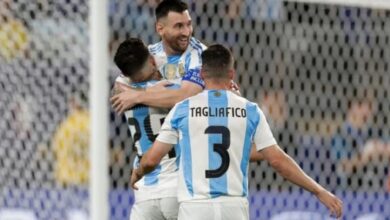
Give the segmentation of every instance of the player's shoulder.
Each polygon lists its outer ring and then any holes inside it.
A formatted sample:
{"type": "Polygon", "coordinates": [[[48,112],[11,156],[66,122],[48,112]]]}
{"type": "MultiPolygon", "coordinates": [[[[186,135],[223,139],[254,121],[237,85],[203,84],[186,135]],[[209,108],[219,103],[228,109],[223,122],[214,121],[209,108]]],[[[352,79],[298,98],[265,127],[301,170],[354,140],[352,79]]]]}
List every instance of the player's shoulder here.
{"type": "Polygon", "coordinates": [[[155,54],[157,54],[163,52],[163,48],[162,41],[152,44],[148,45],[148,49],[150,53],[154,55],[155,54]]]}
{"type": "Polygon", "coordinates": [[[115,82],[117,83],[121,83],[126,85],[130,85],[131,82],[130,79],[122,74],[120,74],[115,78],[115,82]]]}
{"type": "Polygon", "coordinates": [[[178,120],[179,120],[186,117],[188,115],[188,111],[190,104],[189,106],[189,102],[188,98],[187,98],[175,104],[173,108],[171,109],[172,117],[173,119],[178,120]]]}
{"type": "Polygon", "coordinates": [[[251,106],[257,103],[254,103],[244,97],[237,94],[236,93],[229,90],[227,90],[226,93],[229,99],[232,99],[243,104],[247,104],[251,106]]]}
{"type": "Polygon", "coordinates": [[[191,103],[198,100],[202,99],[207,99],[207,91],[206,93],[204,89],[203,91],[197,94],[184,99],[185,100],[179,101],[181,102],[176,103],[175,108],[181,108],[186,109],[190,106],[190,102],[191,103]],[[206,98],[205,97],[206,95],[206,98]]]}
{"type": "Polygon", "coordinates": [[[148,80],[150,81],[136,82],[131,82],[130,85],[131,87],[136,88],[147,88],[155,85],[160,81],[156,80],[148,80]]]}
{"type": "Polygon", "coordinates": [[[201,42],[197,39],[193,37],[191,37],[190,42],[190,46],[195,49],[202,51],[208,48],[206,47],[208,46],[206,46],[201,42]]]}
{"type": "Polygon", "coordinates": [[[247,109],[256,112],[261,111],[261,110],[258,104],[249,100],[248,99],[237,94],[231,91],[226,92],[228,93],[229,97],[231,102],[237,102],[241,104],[242,105],[246,106],[247,109]]]}
{"type": "Polygon", "coordinates": [[[207,106],[208,104],[208,90],[203,90],[203,91],[195,95],[189,97],[185,99],[178,103],[181,107],[187,109],[191,106],[196,105],[203,105],[207,106]]]}
{"type": "Polygon", "coordinates": [[[192,97],[190,97],[185,99],[181,101],[180,101],[175,104],[175,108],[185,108],[189,106],[189,102],[192,97]]]}

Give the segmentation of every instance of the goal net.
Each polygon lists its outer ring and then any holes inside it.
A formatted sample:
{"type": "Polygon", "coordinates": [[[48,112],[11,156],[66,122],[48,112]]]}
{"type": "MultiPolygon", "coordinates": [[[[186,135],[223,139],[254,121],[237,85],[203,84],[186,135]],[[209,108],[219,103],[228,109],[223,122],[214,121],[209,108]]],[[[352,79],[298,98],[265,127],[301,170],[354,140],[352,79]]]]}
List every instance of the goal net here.
{"type": "MultiPolygon", "coordinates": [[[[388,171],[390,167],[389,89],[390,81],[389,67],[390,59],[390,6],[386,0],[360,1],[315,0],[309,1],[255,0],[228,1],[212,0],[185,0],[189,5],[194,28],[194,36],[207,45],[220,43],[230,47],[236,59],[237,80],[243,96],[259,104],[265,113],[279,145],[315,180],[338,195],[344,201],[345,219],[387,219],[390,215],[390,180],[388,171]]],[[[0,219],[88,219],[89,213],[89,122],[88,99],[89,87],[89,8],[87,0],[36,0],[1,0],[0,6],[0,219]]],[[[249,189],[250,219],[328,219],[328,211],[310,194],[287,182],[264,161],[250,164],[249,189]]],[[[111,110],[107,118],[110,122],[110,142],[101,146],[109,149],[110,190],[107,199],[111,219],[128,219],[134,199],[129,183],[134,151],[126,120],[111,110]]],[[[154,29],[154,10],[159,0],[109,0],[109,47],[111,56],[121,41],[129,37],[140,37],[147,43],[158,42],[159,38],[154,29]]],[[[110,60],[110,83],[119,73],[110,60]]]]}

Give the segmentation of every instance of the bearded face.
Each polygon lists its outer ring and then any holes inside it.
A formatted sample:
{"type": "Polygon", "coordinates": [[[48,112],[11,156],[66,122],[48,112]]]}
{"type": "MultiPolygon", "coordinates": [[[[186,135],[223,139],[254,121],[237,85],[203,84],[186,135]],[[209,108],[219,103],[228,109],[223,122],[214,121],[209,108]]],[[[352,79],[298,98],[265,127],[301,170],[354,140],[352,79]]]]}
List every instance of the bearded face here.
{"type": "Polygon", "coordinates": [[[164,44],[164,49],[168,55],[176,54],[180,54],[184,52],[187,48],[191,37],[193,32],[192,22],[188,11],[187,10],[181,13],[173,12],[169,12],[166,18],[162,18],[157,24],[157,30],[161,37],[164,44]]]}

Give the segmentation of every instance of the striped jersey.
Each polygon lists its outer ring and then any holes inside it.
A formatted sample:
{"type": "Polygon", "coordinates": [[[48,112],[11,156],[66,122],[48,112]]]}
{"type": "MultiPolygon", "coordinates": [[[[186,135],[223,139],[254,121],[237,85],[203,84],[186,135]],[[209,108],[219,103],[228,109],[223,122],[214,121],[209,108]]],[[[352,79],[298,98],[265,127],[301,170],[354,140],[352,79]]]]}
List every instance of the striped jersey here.
{"type": "Polygon", "coordinates": [[[248,169],[250,152],[252,143],[255,143],[258,151],[276,143],[265,117],[258,105],[227,90],[204,90],[204,91],[177,104],[168,114],[157,138],[161,142],[174,144],[179,143],[181,149],[178,190],[178,201],[215,198],[221,196],[246,197],[248,193],[248,169]]]}
{"type": "Polygon", "coordinates": [[[155,59],[157,66],[164,79],[172,80],[173,79],[179,79],[192,82],[199,85],[204,89],[204,83],[200,76],[201,62],[201,55],[202,51],[206,49],[206,46],[196,39],[191,37],[189,45],[184,53],[180,55],[176,55],[168,56],[163,49],[163,45],[162,41],[148,46],[149,51],[155,59]]]}
{"type": "MultiPolygon", "coordinates": [[[[150,148],[154,141],[169,110],[167,109],[150,107],[143,105],[137,105],[125,112],[125,113],[132,139],[137,151],[137,156],[134,161],[134,167],[138,167],[140,159],[150,148]]],[[[144,176],[137,184],[140,190],[134,191],[136,201],[143,201],[151,199],[170,197],[176,197],[177,193],[177,176],[179,152],[178,153],[176,145],[171,152],[163,158],[161,162],[154,171],[144,176]]],[[[155,85],[158,81],[152,81],[137,83],[130,83],[129,85],[135,89],[146,88],[155,85]]],[[[173,83],[172,89],[178,88],[180,86],[173,83]]]]}

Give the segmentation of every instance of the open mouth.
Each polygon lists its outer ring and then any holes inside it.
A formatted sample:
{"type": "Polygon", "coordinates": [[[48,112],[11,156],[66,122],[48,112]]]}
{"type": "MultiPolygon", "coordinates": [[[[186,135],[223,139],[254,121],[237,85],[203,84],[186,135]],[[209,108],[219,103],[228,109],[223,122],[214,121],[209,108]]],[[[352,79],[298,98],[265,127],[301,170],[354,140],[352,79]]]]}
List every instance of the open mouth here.
{"type": "Polygon", "coordinates": [[[179,39],[179,43],[182,45],[187,45],[189,41],[188,38],[181,38],[183,39],[179,39]]]}

